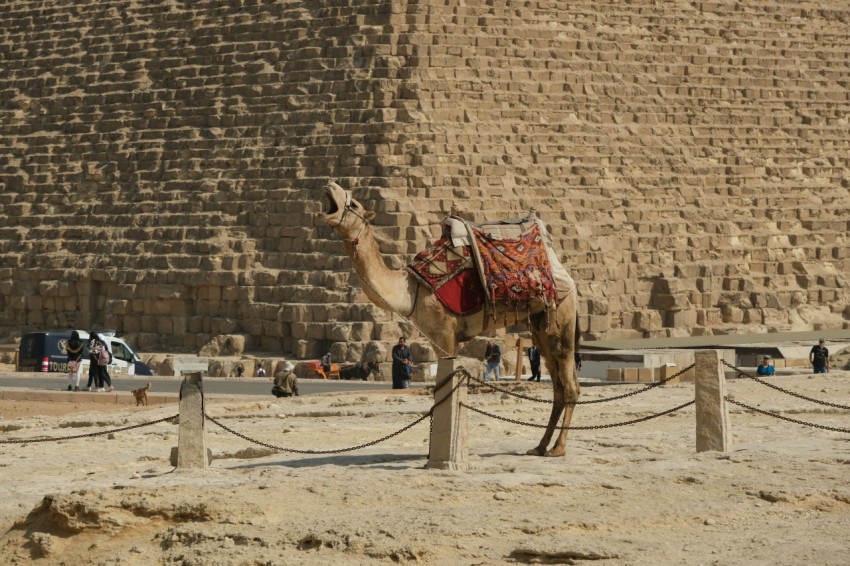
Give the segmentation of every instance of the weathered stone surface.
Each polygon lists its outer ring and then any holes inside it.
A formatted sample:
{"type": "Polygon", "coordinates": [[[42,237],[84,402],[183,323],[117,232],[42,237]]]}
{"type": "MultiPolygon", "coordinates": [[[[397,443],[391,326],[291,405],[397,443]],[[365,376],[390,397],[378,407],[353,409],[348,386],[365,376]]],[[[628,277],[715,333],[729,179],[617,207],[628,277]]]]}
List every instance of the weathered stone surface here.
{"type": "Polygon", "coordinates": [[[393,344],[401,334],[423,342],[398,314],[383,313],[367,301],[340,243],[320,221],[323,184],[336,178],[375,210],[378,235],[390,267],[402,267],[439,232],[438,222],[454,205],[471,220],[514,217],[531,208],[541,214],[577,284],[585,339],[841,327],[850,324],[850,225],[850,135],[847,128],[850,30],[834,23],[850,18],[847,3],[829,0],[802,16],[795,4],[701,4],[698,24],[687,4],[577,2],[567,9],[539,0],[516,12],[480,1],[389,6],[353,2],[317,12],[296,2],[224,6],[205,0],[177,9],[163,0],[106,10],[93,0],[47,9],[15,0],[0,15],[5,34],[0,47],[0,134],[6,150],[0,158],[0,338],[38,327],[106,327],[144,339],[144,348],[196,351],[218,335],[245,335],[246,346],[305,358],[320,355],[335,343],[346,356],[358,356],[372,339],[393,344]],[[664,21],[664,37],[645,34],[647,21],[664,21]],[[819,80],[802,82],[794,61],[805,61],[807,74],[819,80]],[[126,49],[143,29],[138,49],[126,49]]]}

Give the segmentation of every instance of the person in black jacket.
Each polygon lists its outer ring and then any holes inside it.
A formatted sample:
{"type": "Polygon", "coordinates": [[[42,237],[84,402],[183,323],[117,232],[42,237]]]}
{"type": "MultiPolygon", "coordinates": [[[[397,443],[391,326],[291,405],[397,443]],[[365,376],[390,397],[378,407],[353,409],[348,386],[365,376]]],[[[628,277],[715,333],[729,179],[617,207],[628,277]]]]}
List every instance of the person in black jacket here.
{"type": "Polygon", "coordinates": [[[810,351],[809,358],[813,368],[813,373],[827,373],[829,370],[829,352],[825,345],[825,339],[820,337],[818,345],[812,347],[810,351]]]}
{"type": "Polygon", "coordinates": [[[527,380],[540,382],[541,378],[540,368],[541,360],[540,352],[533,344],[527,351],[528,358],[531,368],[531,377],[527,380]]]}
{"type": "Polygon", "coordinates": [[[113,389],[108,371],[108,365],[112,360],[112,355],[108,341],[101,335],[93,331],[91,331],[88,347],[90,360],[89,377],[87,387],[91,392],[93,380],[98,391],[112,391],[113,389]],[[108,363],[100,366],[101,352],[105,351],[104,356],[108,363]]]}
{"type": "Polygon", "coordinates": [[[411,364],[412,356],[409,347],[407,347],[405,338],[401,337],[396,345],[392,349],[391,353],[392,359],[392,375],[393,389],[402,389],[409,388],[410,384],[409,372],[405,369],[411,364]]]}

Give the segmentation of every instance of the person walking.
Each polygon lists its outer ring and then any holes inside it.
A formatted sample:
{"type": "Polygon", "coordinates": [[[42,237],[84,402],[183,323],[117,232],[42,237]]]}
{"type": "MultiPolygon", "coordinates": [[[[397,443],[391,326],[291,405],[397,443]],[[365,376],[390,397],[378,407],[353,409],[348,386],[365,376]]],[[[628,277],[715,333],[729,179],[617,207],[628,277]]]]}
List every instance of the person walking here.
{"type": "Polygon", "coordinates": [[[764,376],[771,376],[775,375],[775,370],[774,366],[770,362],[770,355],[764,355],[762,359],[762,363],[758,366],[756,371],[757,375],[764,376]]]}
{"type": "Polygon", "coordinates": [[[490,376],[491,372],[495,371],[495,381],[500,381],[500,368],[501,354],[500,347],[491,340],[488,344],[485,351],[485,360],[486,364],[485,369],[485,376],[484,374],[485,381],[490,381],[490,376]]]}
{"type": "Polygon", "coordinates": [[[90,333],[88,345],[89,359],[88,381],[86,387],[87,391],[93,391],[99,388],[100,377],[99,379],[98,358],[101,350],[101,346],[94,333],[90,333]]]}
{"type": "Polygon", "coordinates": [[[825,339],[820,337],[818,345],[812,347],[809,356],[810,362],[812,365],[814,373],[827,373],[829,370],[829,352],[825,345],[825,339]]]}
{"type": "Polygon", "coordinates": [[[536,346],[532,345],[527,351],[527,354],[531,368],[531,377],[527,380],[540,382],[541,378],[540,370],[541,358],[539,351],[536,346]]]}
{"type": "Polygon", "coordinates": [[[290,361],[285,361],[283,368],[283,372],[275,377],[272,392],[275,397],[279,398],[283,397],[300,396],[299,390],[297,384],[297,379],[293,371],[294,367],[290,361]]]}
{"type": "Polygon", "coordinates": [[[393,347],[391,352],[392,362],[392,389],[405,389],[410,387],[410,374],[407,369],[412,364],[412,357],[410,349],[407,347],[405,337],[400,337],[397,344],[393,347]]]}
{"type": "Polygon", "coordinates": [[[79,385],[81,377],[82,367],[82,360],[84,353],[85,345],[80,338],[78,331],[74,330],[66,344],[68,376],[68,391],[79,391],[79,385]]]}
{"type": "Polygon", "coordinates": [[[102,335],[92,331],[88,345],[91,363],[89,370],[88,390],[91,391],[93,380],[97,391],[106,391],[111,392],[113,388],[108,370],[108,366],[112,361],[113,356],[107,340],[102,335]]]}

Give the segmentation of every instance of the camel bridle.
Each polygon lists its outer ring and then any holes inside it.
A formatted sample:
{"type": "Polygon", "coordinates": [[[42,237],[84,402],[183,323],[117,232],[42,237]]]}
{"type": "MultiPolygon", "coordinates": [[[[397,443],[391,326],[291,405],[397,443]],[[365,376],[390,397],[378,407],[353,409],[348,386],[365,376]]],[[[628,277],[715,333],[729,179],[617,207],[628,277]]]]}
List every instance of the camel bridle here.
{"type": "MultiPolygon", "coordinates": [[[[355,237],[347,240],[352,243],[355,253],[356,252],[360,237],[363,231],[370,222],[351,205],[351,195],[346,192],[345,195],[345,201],[342,214],[340,218],[340,226],[343,222],[347,213],[351,212],[353,215],[358,217],[362,222],[361,228],[355,237]]],[[[346,237],[341,239],[346,240],[346,237]]]]}

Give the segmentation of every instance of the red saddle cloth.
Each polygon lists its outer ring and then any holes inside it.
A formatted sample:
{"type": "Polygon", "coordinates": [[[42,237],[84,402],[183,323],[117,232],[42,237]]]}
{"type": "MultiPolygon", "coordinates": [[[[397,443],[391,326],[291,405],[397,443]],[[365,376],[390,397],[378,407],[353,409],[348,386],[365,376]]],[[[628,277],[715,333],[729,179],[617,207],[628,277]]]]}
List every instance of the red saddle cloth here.
{"type": "Polygon", "coordinates": [[[432,291],[446,308],[459,315],[473,314],[482,308],[485,300],[484,290],[473,263],[470,246],[454,247],[450,238],[441,238],[428,249],[416,255],[412,263],[407,266],[407,270],[432,291]]]}

